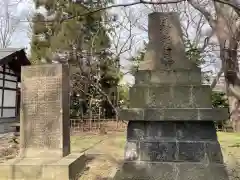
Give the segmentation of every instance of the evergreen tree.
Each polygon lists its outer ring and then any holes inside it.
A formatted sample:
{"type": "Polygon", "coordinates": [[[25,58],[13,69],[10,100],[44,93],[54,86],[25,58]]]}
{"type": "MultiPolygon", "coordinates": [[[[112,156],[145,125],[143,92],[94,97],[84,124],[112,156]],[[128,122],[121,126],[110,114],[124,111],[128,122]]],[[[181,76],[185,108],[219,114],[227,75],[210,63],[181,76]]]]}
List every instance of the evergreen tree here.
{"type": "Polygon", "coordinates": [[[223,92],[215,92],[213,91],[211,95],[212,101],[212,106],[215,108],[228,108],[229,106],[226,94],[223,92]]]}
{"type": "Polygon", "coordinates": [[[120,100],[118,96],[119,96],[118,90],[118,84],[120,80],[122,77],[122,73],[120,72],[120,68],[119,64],[118,64],[120,60],[113,57],[112,53],[109,52],[108,55],[101,57],[100,65],[101,73],[100,83],[102,88],[106,94],[107,94],[111,101],[111,105],[109,102],[106,98],[107,97],[103,97],[102,106],[105,110],[104,116],[108,118],[111,118],[115,116],[117,114],[112,106],[113,105],[114,107],[118,106],[118,104],[120,100]]]}
{"type": "Polygon", "coordinates": [[[32,61],[37,63],[41,63],[41,59],[51,63],[55,53],[64,52],[70,52],[74,49],[81,54],[84,50],[89,51],[92,47],[94,52],[98,52],[105,48],[109,46],[109,39],[106,33],[106,29],[102,26],[103,17],[103,13],[99,12],[91,14],[84,16],[79,16],[82,14],[88,12],[92,8],[96,8],[91,3],[91,1],[88,1],[84,4],[80,4],[75,1],[63,0],[49,0],[47,1],[35,0],[36,8],[39,8],[40,6],[44,6],[47,12],[45,18],[41,13],[36,13],[33,19],[34,22],[33,27],[32,50],[31,57],[32,55],[32,61]],[[76,17],[68,20],[63,20],[72,16],[76,17]]]}
{"type": "MultiPolygon", "coordinates": [[[[78,98],[84,99],[85,103],[89,104],[90,99],[102,99],[104,108],[113,111],[113,109],[105,96],[99,92],[99,87],[106,95],[111,96],[114,88],[115,90],[114,95],[116,95],[116,91],[119,80],[119,70],[116,61],[120,61],[113,58],[112,54],[109,52],[110,44],[111,43],[107,33],[110,30],[106,28],[106,23],[112,23],[108,21],[107,13],[103,11],[82,16],[81,15],[97,8],[101,8],[111,2],[110,0],[101,1],[101,3],[89,0],[82,3],[72,0],[49,0],[47,1],[35,0],[36,9],[41,6],[45,7],[47,12],[45,16],[40,13],[36,13],[33,19],[33,33],[31,51],[31,59],[33,63],[38,64],[45,63],[43,62],[52,63],[54,59],[62,63],[67,61],[70,66],[72,90],[72,108],[77,111],[79,111],[79,105],[84,102],[78,98]],[[67,17],[75,17],[69,19],[67,17]]],[[[111,101],[111,104],[116,104],[113,97],[110,97],[111,101]]]]}

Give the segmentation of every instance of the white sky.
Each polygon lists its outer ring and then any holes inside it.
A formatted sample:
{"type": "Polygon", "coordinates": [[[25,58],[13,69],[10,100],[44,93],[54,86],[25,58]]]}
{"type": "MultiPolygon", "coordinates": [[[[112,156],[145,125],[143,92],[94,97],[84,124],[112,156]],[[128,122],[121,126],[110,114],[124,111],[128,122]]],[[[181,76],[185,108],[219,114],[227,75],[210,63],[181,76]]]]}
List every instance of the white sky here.
{"type": "Polygon", "coordinates": [[[20,2],[16,8],[16,13],[21,20],[20,19],[20,23],[16,31],[13,35],[12,37],[12,41],[10,47],[23,48],[29,48],[29,45],[31,33],[30,30],[31,30],[30,25],[27,21],[30,18],[34,8],[32,1],[33,0],[23,0],[21,3],[20,2]]]}

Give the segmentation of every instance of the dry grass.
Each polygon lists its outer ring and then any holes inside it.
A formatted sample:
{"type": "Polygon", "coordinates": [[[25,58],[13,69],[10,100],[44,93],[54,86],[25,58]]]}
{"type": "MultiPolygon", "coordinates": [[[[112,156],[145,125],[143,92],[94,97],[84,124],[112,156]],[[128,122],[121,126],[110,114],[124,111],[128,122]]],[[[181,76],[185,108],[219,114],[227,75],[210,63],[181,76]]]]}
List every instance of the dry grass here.
{"type": "Polygon", "coordinates": [[[94,146],[107,138],[106,136],[100,135],[81,135],[77,136],[72,136],[71,139],[71,151],[73,152],[77,151],[78,152],[83,152],[88,149],[93,147],[94,146]]]}
{"type": "Polygon", "coordinates": [[[77,136],[72,138],[72,151],[79,151],[79,149],[82,153],[83,151],[87,154],[93,154],[93,159],[88,162],[84,172],[83,173],[79,179],[80,180],[100,180],[107,179],[110,175],[111,174],[114,167],[118,167],[121,164],[123,157],[125,142],[125,133],[113,133],[115,134],[101,135],[97,135],[89,136],[91,135],[83,136],[77,136]]]}
{"type": "Polygon", "coordinates": [[[218,135],[218,139],[221,145],[224,161],[226,163],[229,174],[229,176],[230,180],[240,180],[240,133],[229,133],[219,132],[218,135]]]}
{"type": "MultiPolygon", "coordinates": [[[[118,167],[122,162],[123,158],[125,142],[125,132],[105,135],[84,135],[72,137],[72,151],[79,151],[83,152],[85,150],[86,154],[94,154],[93,160],[89,161],[85,170],[79,180],[107,180],[111,173],[114,167],[118,167]]],[[[230,133],[218,132],[218,138],[221,145],[225,163],[227,163],[228,169],[230,176],[230,180],[240,180],[240,167],[238,163],[240,160],[240,133],[230,133]]]]}

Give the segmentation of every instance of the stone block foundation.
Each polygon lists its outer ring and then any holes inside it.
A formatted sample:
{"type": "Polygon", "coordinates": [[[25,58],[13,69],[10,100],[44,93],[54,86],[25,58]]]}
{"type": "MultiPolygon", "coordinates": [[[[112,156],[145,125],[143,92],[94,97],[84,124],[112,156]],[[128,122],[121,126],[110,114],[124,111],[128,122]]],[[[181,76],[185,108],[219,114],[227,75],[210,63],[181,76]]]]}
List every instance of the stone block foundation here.
{"type": "Polygon", "coordinates": [[[129,121],[127,132],[127,141],[125,149],[125,161],[123,165],[116,175],[115,180],[161,180],[228,180],[227,172],[223,163],[223,159],[214,124],[214,122],[208,121],[173,121],[169,122],[159,121],[129,121]]]}
{"type": "Polygon", "coordinates": [[[3,180],[77,180],[79,175],[84,168],[86,161],[86,156],[83,154],[77,153],[73,153],[60,159],[42,158],[17,158],[6,162],[0,165],[0,179],[3,180]]]}
{"type": "Polygon", "coordinates": [[[200,163],[171,163],[163,162],[159,163],[143,162],[125,162],[120,171],[118,171],[114,179],[115,180],[228,180],[228,176],[225,170],[224,171],[225,167],[226,166],[217,164],[208,165],[200,163]]]}

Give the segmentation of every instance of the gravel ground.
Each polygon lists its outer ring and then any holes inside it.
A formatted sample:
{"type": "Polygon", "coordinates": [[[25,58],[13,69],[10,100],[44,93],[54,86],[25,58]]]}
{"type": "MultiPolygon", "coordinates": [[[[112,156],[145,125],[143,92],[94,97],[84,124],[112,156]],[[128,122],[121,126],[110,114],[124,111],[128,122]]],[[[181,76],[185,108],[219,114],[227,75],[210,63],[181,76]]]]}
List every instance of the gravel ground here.
{"type": "Polygon", "coordinates": [[[15,158],[19,151],[19,139],[14,136],[14,133],[10,132],[12,133],[8,133],[2,134],[0,136],[0,163],[2,163],[7,160],[15,158]]]}

